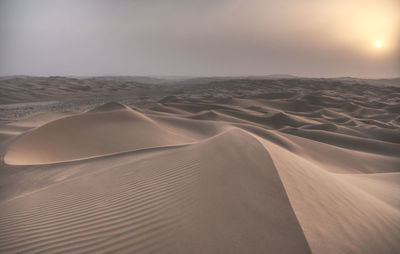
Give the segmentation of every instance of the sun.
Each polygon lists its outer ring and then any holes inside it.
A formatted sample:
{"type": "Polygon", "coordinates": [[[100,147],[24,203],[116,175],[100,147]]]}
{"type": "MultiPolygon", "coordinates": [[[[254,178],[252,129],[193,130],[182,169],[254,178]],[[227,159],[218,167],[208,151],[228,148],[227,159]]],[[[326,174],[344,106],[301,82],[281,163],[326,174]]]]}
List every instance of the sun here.
{"type": "Polygon", "coordinates": [[[375,45],[377,48],[381,48],[383,45],[382,41],[376,41],[375,45]]]}

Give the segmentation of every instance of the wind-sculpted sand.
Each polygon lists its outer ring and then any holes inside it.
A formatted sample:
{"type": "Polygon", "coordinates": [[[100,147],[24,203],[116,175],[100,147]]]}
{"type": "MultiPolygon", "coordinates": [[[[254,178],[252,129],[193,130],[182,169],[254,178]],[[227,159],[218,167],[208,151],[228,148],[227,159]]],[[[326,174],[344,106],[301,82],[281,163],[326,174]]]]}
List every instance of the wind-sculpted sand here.
{"type": "Polygon", "coordinates": [[[72,102],[64,101],[54,108],[16,108],[10,103],[0,128],[0,153],[3,159],[0,176],[0,253],[400,253],[400,88],[391,86],[375,86],[339,80],[258,80],[231,80],[191,81],[165,85],[162,96],[146,97],[146,102],[126,99],[129,94],[117,102],[85,104],[85,98],[72,102]]]}
{"type": "Polygon", "coordinates": [[[171,132],[159,125],[154,121],[142,114],[131,109],[115,103],[109,103],[93,111],[56,120],[46,124],[32,131],[21,137],[9,147],[4,158],[5,163],[17,165],[26,165],[56,163],[89,158],[142,149],[189,143],[192,139],[171,132]],[[121,107],[114,107],[118,105],[121,107]]]}

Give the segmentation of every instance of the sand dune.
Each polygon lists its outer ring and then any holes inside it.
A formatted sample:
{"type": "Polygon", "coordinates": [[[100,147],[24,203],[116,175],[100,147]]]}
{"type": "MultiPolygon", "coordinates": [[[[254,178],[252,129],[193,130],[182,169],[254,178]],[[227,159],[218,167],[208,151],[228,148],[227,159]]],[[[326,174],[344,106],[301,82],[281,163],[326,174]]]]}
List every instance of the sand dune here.
{"type": "Polygon", "coordinates": [[[89,112],[82,114],[64,118],[51,122],[33,130],[20,138],[9,147],[4,157],[4,161],[8,164],[18,165],[55,163],[87,158],[153,147],[174,145],[188,143],[191,139],[171,132],[163,128],[146,116],[132,109],[127,108],[119,104],[114,103],[101,106],[89,112]]]}
{"type": "MultiPolygon", "coordinates": [[[[325,253],[400,253],[400,133],[399,98],[400,88],[368,85],[351,81],[300,79],[279,80],[211,79],[185,84],[168,84],[160,90],[162,96],[146,97],[133,102],[121,97],[119,102],[101,103],[82,100],[59,102],[55,108],[43,108],[43,104],[5,105],[9,110],[0,124],[0,154],[3,159],[0,170],[0,253],[325,253]]],[[[115,88],[123,87],[125,80],[117,80],[115,88]]],[[[110,88],[99,80],[102,91],[110,88]]],[[[48,82],[61,82],[62,78],[53,78],[48,82]]],[[[73,89],[73,84],[58,86],[73,89]]]]}
{"type": "Polygon", "coordinates": [[[161,154],[154,154],[150,160],[129,161],[110,169],[62,181],[39,189],[27,195],[7,201],[2,204],[2,220],[0,220],[0,250],[14,252],[56,252],[60,251],[79,252],[87,251],[98,252],[134,252],[143,248],[147,251],[189,253],[206,253],[223,251],[231,253],[256,252],[267,249],[278,249],[283,253],[309,253],[309,247],[292,209],[276,169],[268,153],[257,140],[245,132],[235,129],[190,146],[161,154]],[[288,236],[291,240],[290,244],[285,240],[288,236]],[[209,224],[214,228],[210,232],[209,224]]]}

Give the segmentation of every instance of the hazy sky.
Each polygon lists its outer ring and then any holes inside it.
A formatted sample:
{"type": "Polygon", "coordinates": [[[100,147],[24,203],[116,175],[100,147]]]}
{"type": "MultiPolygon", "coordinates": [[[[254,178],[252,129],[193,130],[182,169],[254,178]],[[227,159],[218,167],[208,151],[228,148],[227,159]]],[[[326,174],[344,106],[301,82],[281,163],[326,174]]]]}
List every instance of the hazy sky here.
{"type": "Polygon", "coordinates": [[[400,76],[400,0],[174,0],[0,0],[0,75],[24,74],[29,75],[206,75],[243,75],[292,74],[306,76],[330,76],[387,77],[400,76]],[[381,41],[381,47],[376,46],[381,41]]]}

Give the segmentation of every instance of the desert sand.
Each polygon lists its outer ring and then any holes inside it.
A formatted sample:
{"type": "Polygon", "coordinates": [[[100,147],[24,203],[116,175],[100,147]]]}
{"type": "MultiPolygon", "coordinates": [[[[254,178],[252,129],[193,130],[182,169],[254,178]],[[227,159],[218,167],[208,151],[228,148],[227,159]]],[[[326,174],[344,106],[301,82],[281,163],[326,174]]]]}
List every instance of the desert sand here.
{"type": "Polygon", "coordinates": [[[125,77],[73,78],[55,77],[44,78],[22,77],[2,77],[0,81],[0,245],[0,253],[322,253],[400,253],[400,91],[399,80],[363,80],[350,78],[328,79],[309,79],[289,77],[161,79],[125,77]]]}

